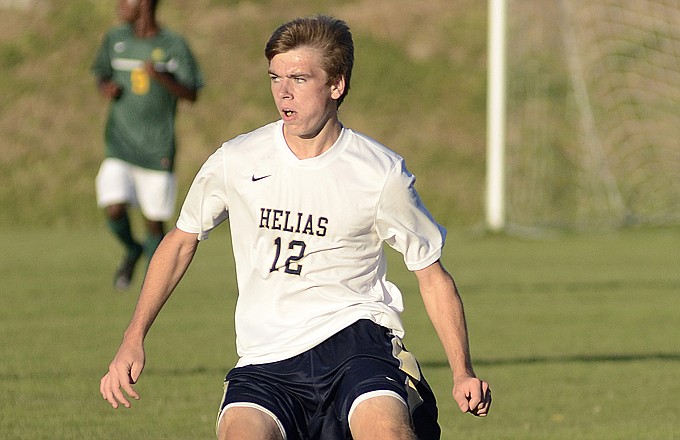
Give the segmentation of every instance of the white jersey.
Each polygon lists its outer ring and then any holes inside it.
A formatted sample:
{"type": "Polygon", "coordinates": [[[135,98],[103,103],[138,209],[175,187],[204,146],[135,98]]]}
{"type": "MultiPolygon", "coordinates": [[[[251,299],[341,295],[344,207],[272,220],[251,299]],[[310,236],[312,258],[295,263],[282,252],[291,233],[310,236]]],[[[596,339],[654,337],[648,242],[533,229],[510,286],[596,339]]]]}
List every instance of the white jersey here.
{"type": "Polygon", "coordinates": [[[281,120],[224,143],[205,163],[195,178],[182,208],[177,225],[183,231],[199,234],[199,240],[207,238],[209,231],[229,217],[239,293],[235,318],[239,366],[283,360],[308,350],[359,319],[369,319],[403,337],[403,327],[399,316],[403,309],[402,295],[397,287],[386,280],[386,263],[382,245],[384,241],[401,253],[409,271],[424,268],[439,260],[446,233],[445,229],[436,223],[423,205],[413,186],[415,179],[406,169],[402,158],[374,140],[344,127],[335,145],[321,155],[300,161],[289,149],[284,139],[281,120]]]}

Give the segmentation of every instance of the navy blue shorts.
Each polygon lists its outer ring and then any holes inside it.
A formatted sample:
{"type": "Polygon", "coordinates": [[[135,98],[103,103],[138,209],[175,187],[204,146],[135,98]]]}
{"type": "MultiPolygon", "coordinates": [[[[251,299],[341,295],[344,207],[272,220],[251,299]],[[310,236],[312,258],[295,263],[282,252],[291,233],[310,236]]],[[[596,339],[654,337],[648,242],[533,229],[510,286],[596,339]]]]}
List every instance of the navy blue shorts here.
{"type": "Polygon", "coordinates": [[[353,403],[361,396],[374,392],[399,397],[408,404],[413,424],[419,439],[440,439],[435,398],[421,371],[416,359],[404,348],[400,338],[393,336],[391,331],[368,320],[360,320],[310,350],[292,358],[277,362],[233,368],[225,377],[225,393],[218,415],[228,406],[253,406],[270,414],[277,422],[288,440],[350,440],[349,416],[353,403]]]}

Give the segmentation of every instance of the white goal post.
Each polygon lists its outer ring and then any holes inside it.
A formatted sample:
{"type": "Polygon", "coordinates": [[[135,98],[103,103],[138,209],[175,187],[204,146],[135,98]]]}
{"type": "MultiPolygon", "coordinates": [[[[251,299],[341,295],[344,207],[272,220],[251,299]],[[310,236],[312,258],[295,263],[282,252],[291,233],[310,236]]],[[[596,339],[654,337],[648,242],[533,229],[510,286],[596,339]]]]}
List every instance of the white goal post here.
{"type": "Polygon", "coordinates": [[[488,229],[495,232],[502,231],[505,227],[505,130],[506,58],[506,0],[489,0],[488,11],[488,69],[487,92],[487,143],[486,172],[486,224],[488,229]]]}

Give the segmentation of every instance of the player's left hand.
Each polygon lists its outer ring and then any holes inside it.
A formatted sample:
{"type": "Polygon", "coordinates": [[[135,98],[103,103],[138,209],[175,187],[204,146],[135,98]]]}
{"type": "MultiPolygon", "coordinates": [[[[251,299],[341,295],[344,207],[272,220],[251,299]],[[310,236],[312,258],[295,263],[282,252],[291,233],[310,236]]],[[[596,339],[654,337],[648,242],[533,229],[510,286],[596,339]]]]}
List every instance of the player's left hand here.
{"type": "Polygon", "coordinates": [[[455,381],[453,391],[453,396],[462,412],[468,412],[476,416],[483,417],[487,416],[492,401],[490,388],[488,383],[475,377],[470,376],[455,381]]]}
{"type": "Polygon", "coordinates": [[[124,341],[109,366],[109,370],[102,378],[100,382],[100,392],[102,396],[114,409],[118,408],[120,404],[128,408],[131,406],[130,401],[124,394],[138,401],[140,397],[133,387],[144,369],[145,359],[144,348],[142,344],[126,344],[124,341]]]}

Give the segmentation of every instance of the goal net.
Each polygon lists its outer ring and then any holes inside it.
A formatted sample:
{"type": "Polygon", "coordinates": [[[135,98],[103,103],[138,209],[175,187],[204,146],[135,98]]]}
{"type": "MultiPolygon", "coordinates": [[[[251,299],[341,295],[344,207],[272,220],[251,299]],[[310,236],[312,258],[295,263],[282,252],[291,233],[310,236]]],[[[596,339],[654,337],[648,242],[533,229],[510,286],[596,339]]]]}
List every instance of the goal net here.
{"type": "Polygon", "coordinates": [[[680,0],[507,0],[507,52],[506,178],[505,201],[508,227],[551,227],[581,229],[611,228],[637,224],[658,225],[680,224],[680,0]]]}

